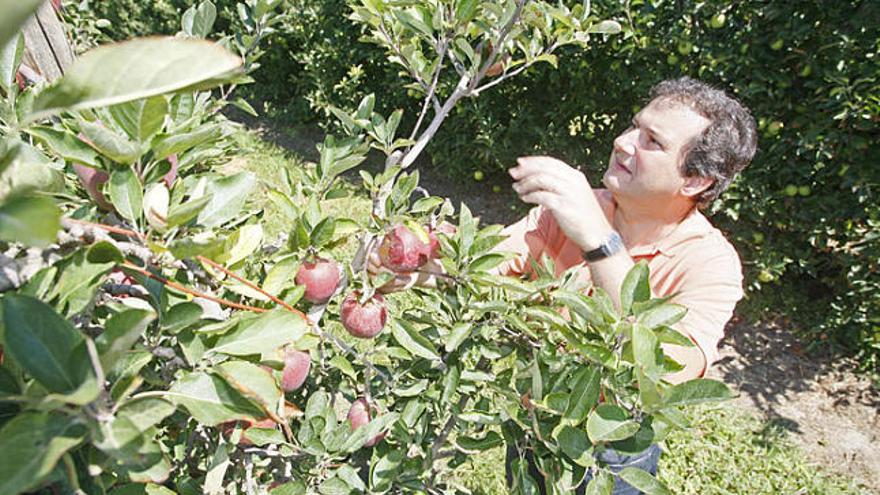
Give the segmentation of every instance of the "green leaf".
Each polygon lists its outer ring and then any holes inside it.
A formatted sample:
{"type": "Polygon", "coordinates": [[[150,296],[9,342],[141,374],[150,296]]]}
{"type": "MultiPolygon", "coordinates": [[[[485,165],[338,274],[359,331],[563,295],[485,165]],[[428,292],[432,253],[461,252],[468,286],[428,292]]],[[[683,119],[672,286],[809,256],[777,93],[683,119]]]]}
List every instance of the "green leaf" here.
{"type": "Polygon", "coordinates": [[[199,255],[205,256],[211,259],[218,259],[223,256],[228,252],[230,241],[228,237],[217,237],[213,231],[205,231],[189,237],[185,237],[175,240],[169,244],[169,250],[176,258],[181,259],[193,258],[199,255]]]}
{"type": "Polygon", "coordinates": [[[306,487],[302,481],[297,480],[295,481],[290,481],[279,485],[269,490],[269,495],[306,495],[307,491],[306,487]]]}
{"type": "Polygon", "coordinates": [[[40,481],[51,472],[62,455],[80,443],[88,433],[85,425],[70,417],[63,416],[59,414],[36,412],[27,412],[18,415],[3,426],[0,430],[0,495],[13,495],[29,491],[37,487],[40,481]]]}
{"type": "Polygon", "coordinates": [[[263,412],[257,405],[245,398],[218,376],[201,372],[186,373],[171,386],[166,397],[177,405],[185,407],[196,420],[205,425],[212,426],[228,421],[241,420],[258,420],[264,416],[263,412]]]}
{"type": "Polygon", "coordinates": [[[255,176],[249,172],[241,172],[234,175],[213,180],[207,185],[207,191],[211,195],[211,199],[198,216],[198,223],[207,227],[216,227],[236,217],[244,205],[245,201],[256,184],[255,176]]]}
{"type": "Polygon", "coordinates": [[[624,440],[634,434],[639,430],[640,424],[628,418],[626,412],[620,407],[608,404],[599,404],[590,414],[587,421],[587,431],[591,440],[595,444],[601,442],[624,440]]]}
{"type": "Polygon", "coordinates": [[[410,323],[404,320],[394,319],[392,322],[392,334],[397,342],[408,351],[412,354],[430,360],[440,360],[440,357],[432,343],[426,338],[410,323]]]}
{"type": "Polygon", "coordinates": [[[569,291],[559,290],[553,293],[553,298],[583,318],[588,322],[597,327],[605,325],[605,320],[602,309],[597,301],[585,295],[569,291]]]}
{"type": "Polygon", "coordinates": [[[290,256],[278,262],[270,268],[261,288],[270,294],[277,296],[285,289],[291,285],[301,261],[294,256],[290,256]]]}
{"type": "Polygon", "coordinates": [[[488,253],[477,258],[469,264],[468,271],[472,272],[483,271],[488,271],[496,267],[508,258],[507,255],[499,253],[488,253]]]}
{"type": "Polygon", "coordinates": [[[282,392],[275,379],[270,372],[254,364],[239,360],[229,360],[215,367],[217,371],[226,381],[230,385],[245,397],[259,404],[268,411],[275,411],[282,396],[282,392]]]}
{"type": "Polygon", "coordinates": [[[216,6],[211,1],[203,1],[198,6],[194,6],[188,9],[182,16],[182,24],[183,30],[186,34],[200,38],[206,38],[210,33],[217,16],[216,6]]]}
{"type": "Polygon", "coordinates": [[[173,413],[176,409],[175,405],[164,399],[147,397],[127,402],[119,408],[116,414],[119,417],[124,417],[140,432],[145,432],[150,428],[158,424],[173,413]]]}
{"type": "Polygon", "coordinates": [[[573,379],[572,389],[569,401],[569,405],[564,415],[565,419],[570,421],[576,426],[585,420],[590,412],[597,403],[599,398],[601,371],[599,367],[595,366],[590,366],[578,371],[573,379]]]}
{"type": "Polygon", "coordinates": [[[63,173],[52,166],[52,162],[38,149],[17,140],[8,140],[4,142],[0,140],[0,202],[12,196],[23,195],[34,190],[46,192],[61,192],[65,189],[63,173]]]}
{"type": "Polygon", "coordinates": [[[141,217],[143,204],[143,188],[135,172],[130,168],[114,170],[111,174],[108,189],[110,199],[117,211],[126,219],[136,224],[141,217]]]}
{"type": "Polygon", "coordinates": [[[95,341],[99,354],[102,367],[106,370],[111,369],[122,355],[129,350],[141,337],[149,325],[157,316],[155,312],[142,309],[129,309],[114,315],[107,320],[104,331],[95,341]]]}
{"type": "Polygon", "coordinates": [[[0,0],[0,12],[4,13],[0,21],[0,46],[5,46],[15,35],[19,33],[25,22],[37,9],[43,2],[42,0],[0,0]]]}
{"type": "Polygon", "coordinates": [[[463,257],[468,255],[475,236],[476,228],[476,222],[467,206],[463,202],[460,206],[459,221],[457,232],[459,240],[459,254],[463,257]]]}
{"type": "Polygon", "coordinates": [[[168,102],[166,97],[160,95],[149,98],[137,100],[111,106],[109,110],[115,121],[131,138],[141,143],[146,143],[161,129],[168,111],[168,102]]]}
{"type": "Polygon", "coordinates": [[[464,341],[470,334],[472,324],[468,322],[459,322],[454,325],[447,338],[444,347],[447,352],[454,352],[464,341]]]}
{"type": "Polygon", "coordinates": [[[670,326],[681,320],[687,314],[687,308],[680,305],[667,303],[648,310],[638,316],[637,321],[648,328],[652,329],[659,326],[670,326]]]}
{"type": "Polygon", "coordinates": [[[315,226],[310,235],[310,242],[313,247],[320,248],[332,240],[335,232],[335,220],[331,217],[327,217],[322,220],[315,226]]]}
{"type": "Polygon", "coordinates": [[[181,204],[171,207],[167,219],[167,224],[169,228],[186,224],[198,216],[205,206],[213,197],[209,194],[193,199],[191,198],[181,204]]]}
{"type": "Polygon", "coordinates": [[[53,308],[39,300],[26,296],[11,294],[4,297],[0,303],[5,331],[3,335],[6,350],[15,361],[31,376],[49,391],[64,394],[72,393],[85,383],[94,380],[94,375],[82,335],[70,323],[55,312],[53,308]]]}
{"type": "Polygon", "coordinates": [[[20,34],[10,39],[8,43],[0,44],[0,86],[6,94],[9,94],[11,88],[16,82],[15,77],[19,67],[24,50],[25,42],[23,35],[20,34]]]}
{"type": "Polygon", "coordinates": [[[19,242],[31,246],[44,247],[54,242],[60,227],[61,211],[52,200],[44,197],[29,197],[21,196],[13,198],[4,204],[0,205],[0,240],[12,242],[19,242]]]}
{"type": "Polygon", "coordinates": [[[612,495],[614,486],[614,479],[611,474],[604,470],[600,470],[595,473],[592,479],[585,489],[584,495],[612,495]]]}
{"type": "Polygon", "coordinates": [[[481,438],[468,437],[464,436],[460,436],[455,439],[455,443],[459,449],[468,454],[475,454],[479,452],[494,448],[504,443],[504,441],[500,434],[494,431],[490,431],[481,438]]]}
{"type": "Polygon", "coordinates": [[[58,297],[57,307],[69,313],[77,313],[86,307],[93,299],[95,290],[103,283],[103,276],[112,269],[114,263],[92,263],[87,260],[86,251],[81,249],[73,253],[65,263],[62,268],[57,282],[46,297],[47,301],[58,297]]]}
{"type": "Polygon", "coordinates": [[[667,326],[661,326],[654,329],[658,339],[662,343],[668,343],[688,347],[694,347],[696,344],[687,336],[675,329],[667,326]]]}
{"type": "Polygon", "coordinates": [[[169,333],[176,333],[197,322],[201,319],[203,312],[202,306],[194,302],[183,302],[175,305],[168,309],[163,316],[160,323],[163,330],[169,333]]]}
{"type": "Polygon", "coordinates": [[[284,345],[294,343],[307,332],[307,324],[299,315],[280,309],[243,320],[236,329],[220,337],[211,351],[233,355],[241,355],[258,354],[274,350],[284,345]]]}
{"type": "Polygon", "coordinates": [[[95,149],[87,144],[70,131],[57,129],[46,126],[33,126],[24,130],[26,132],[45,145],[54,153],[65,160],[72,162],[84,164],[93,167],[100,167],[99,156],[95,149]]]}
{"type": "Polygon", "coordinates": [[[89,246],[86,252],[86,260],[90,263],[98,264],[109,263],[120,263],[124,260],[124,256],[120,250],[112,243],[108,241],[100,241],[89,246]]]}
{"type": "Polygon", "coordinates": [[[226,254],[224,262],[228,265],[233,265],[251,256],[261,245],[263,238],[263,229],[261,224],[257,223],[243,226],[233,234],[234,243],[231,248],[226,254]]]}
{"type": "Polygon", "coordinates": [[[354,431],[351,435],[343,444],[341,451],[352,452],[362,447],[366,441],[375,437],[388,429],[392,424],[398,420],[400,415],[394,412],[389,412],[373,418],[368,424],[361,427],[354,431]]]}
{"type": "Polygon", "coordinates": [[[651,292],[649,282],[649,272],[647,263],[643,260],[633,266],[626,275],[621,285],[620,294],[620,298],[621,314],[628,315],[634,302],[639,302],[648,300],[651,296],[651,292]]]}
{"type": "Polygon", "coordinates": [[[556,435],[559,446],[564,454],[570,458],[577,464],[584,467],[589,467],[596,463],[593,458],[593,449],[586,432],[568,425],[564,425],[556,435]]]}
{"type": "Polygon", "coordinates": [[[633,355],[637,364],[640,365],[647,375],[651,377],[659,378],[659,366],[658,357],[659,343],[655,334],[647,327],[637,323],[632,326],[632,335],[633,355]]]}
{"type": "Polygon", "coordinates": [[[647,495],[671,495],[671,492],[667,489],[665,485],[645,470],[633,467],[628,467],[623,469],[617,474],[621,479],[629,484],[633,487],[647,495]]]}
{"type": "Polygon", "coordinates": [[[614,34],[620,33],[622,30],[620,23],[612,20],[603,20],[597,24],[590,26],[587,31],[589,33],[614,34]]]}
{"type": "Polygon", "coordinates": [[[215,139],[221,136],[222,132],[222,128],[216,124],[206,124],[199,127],[195,130],[187,133],[177,133],[157,138],[154,142],[153,147],[153,151],[155,159],[163,159],[173,154],[178,154],[193,148],[209,140],[215,139]]]}
{"type": "Polygon", "coordinates": [[[175,492],[161,485],[149,483],[145,484],[137,483],[132,483],[118,487],[109,492],[110,495],[176,495],[175,492]]]}
{"type": "Polygon", "coordinates": [[[711,402],[727,400],[733,398],[733,394],[727,385],[719,381],[710,379],[698,378],[682,383],[673,386],[666,390],[663,398],[662,407],[679,406],[696,404],[706,402],[711,402]]]}
{"type": "Polygon", "coordinates": [[[167,93],[214,86],[235,76],[242,63],[241,59],[217,44],[198,40],[153,37],[138,39],[98,47],[83,54],[70,66],[64,76],[54,85],[49,87],[37,97],[28,120],[33,121],[59,112],[65,109],[81,109],[108,106],[167,93]]]}
{"type": "Polygon", "coordinates": [[[99,152],[104,156],[116,162],[124,165],[128,165],[136,161],[141,156],[141,150],[138,144],[100,124],[84,121],[80,123],[80,129],[83,135],[89,140],[88,144],[99,152]]]}

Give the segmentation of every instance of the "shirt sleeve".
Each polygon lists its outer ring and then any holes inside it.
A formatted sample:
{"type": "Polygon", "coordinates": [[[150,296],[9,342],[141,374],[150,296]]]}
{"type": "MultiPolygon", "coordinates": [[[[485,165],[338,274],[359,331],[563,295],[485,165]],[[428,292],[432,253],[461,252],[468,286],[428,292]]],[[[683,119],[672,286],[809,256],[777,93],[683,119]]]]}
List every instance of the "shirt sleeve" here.
{"type": "Polygon", "coordinates": [[[718,346],[724,335],[725,326],[731,317],[738,301],[743,297],[741,264],[737,252],[723,240],[725,249],[704,250],[705,255],[694,254],[682,276],[677,295],[673,297],[672,302],[685,306],[688,310],[686,316],[675,326],[691,338],[701,350],[706,358],[707,368],[719,359],[718,346]]]}

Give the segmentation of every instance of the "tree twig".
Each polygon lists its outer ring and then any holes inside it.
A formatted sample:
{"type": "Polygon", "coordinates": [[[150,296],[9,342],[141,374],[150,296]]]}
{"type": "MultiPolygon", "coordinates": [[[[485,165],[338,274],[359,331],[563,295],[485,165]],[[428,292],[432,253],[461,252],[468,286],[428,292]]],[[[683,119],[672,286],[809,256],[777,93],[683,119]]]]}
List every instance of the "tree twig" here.
{"type": "Polygon", "coordinates": [[[231,277],[263,295],[290,312],[297,314],[303,319],[308,321],[308,317],[303,313],[279,298],[267,292],[254,283],[242,277],[227,269],[220,264],[209,259],[201,255],[196,255],[198,260],[209,265],[214,268],[219,270],[231,277]]]}
{"type": "Polygon", "coordinates": [[[193,289],[188,288],[182,285],[155,274],[144,268],[138,266],[131,262],[126,260],[121,264],[126,268],[130,269],[170,287],[191,295],[209,300],[226,306],[258,313],[268,312],[268,309],[246,305],[210,295],[193,289]]]}

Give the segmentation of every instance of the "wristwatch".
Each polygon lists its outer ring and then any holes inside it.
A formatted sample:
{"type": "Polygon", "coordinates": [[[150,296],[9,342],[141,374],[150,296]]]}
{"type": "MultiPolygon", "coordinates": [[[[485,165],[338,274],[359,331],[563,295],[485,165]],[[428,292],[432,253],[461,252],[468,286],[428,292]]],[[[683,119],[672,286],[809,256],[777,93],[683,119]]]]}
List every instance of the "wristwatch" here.
{"type": "Polygon", "coordinates": [[[616,231],[612,231],[608,239],[601,245],[597,248],[592,250],[583,252],[583,259],[588,262],[595,262],[612,256],[622,250],[625,246],[622,238],[616,231]]]}

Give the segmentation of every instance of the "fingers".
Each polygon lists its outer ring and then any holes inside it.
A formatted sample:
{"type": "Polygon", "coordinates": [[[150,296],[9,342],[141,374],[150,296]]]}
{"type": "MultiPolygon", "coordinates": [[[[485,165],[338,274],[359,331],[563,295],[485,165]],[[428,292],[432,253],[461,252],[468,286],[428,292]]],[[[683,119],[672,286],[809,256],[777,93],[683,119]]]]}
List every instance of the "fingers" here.
{"type": "Polygon", "coordinates": [[[530,175],[538,173],[547,174],[562,178],[574,172],[579,174],[579,172],[565,163],[558,159],[546,156],[529,156],[517,158],[517,167],[510,168],[508,172],[516,182],[530,175]]]}
{"type": "Polygon", "coordinates": [[[565,181],[549,174],[533,174],[524,178],[513,184],[513,188],[520,196],[537,191],[547,191],[562,195],[566,189],[571,186],[570,181],[565,181]]]}
{"type": "Polygon", "coordinates": [[[561,196],[555,193],[546,191],[536,191],[520,196],[521,200],[527,203],[535,204],[543,206],[551,210],[555,210],[558,209],[561,203],[561,196]]]}

